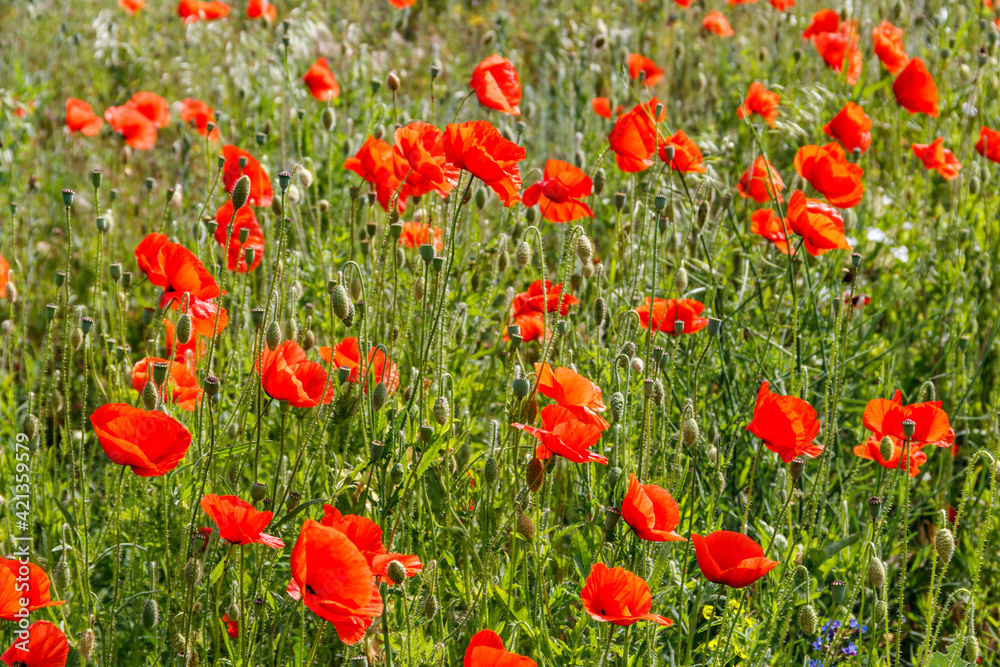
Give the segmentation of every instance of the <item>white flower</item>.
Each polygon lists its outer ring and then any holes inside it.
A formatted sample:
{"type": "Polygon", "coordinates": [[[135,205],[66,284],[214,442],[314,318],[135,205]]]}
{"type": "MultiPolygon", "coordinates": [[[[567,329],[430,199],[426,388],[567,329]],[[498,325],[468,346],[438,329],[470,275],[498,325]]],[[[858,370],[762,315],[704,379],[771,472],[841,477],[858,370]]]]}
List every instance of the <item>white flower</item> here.
{"type": "Polygon", "coordinates": [[[884,242],[887,238],[887,234],[883,231],[874,227],[868,227],[866,231],[866,239],[871,242],[876,243],[884,242]]]}
{"type": "Polygon", "coordinates": [[[903,245],[904,246],[895,247],[890,249],[890,253],[898,260],[905,263],[909,261],[909,255],[907,246],[903,245]]]}

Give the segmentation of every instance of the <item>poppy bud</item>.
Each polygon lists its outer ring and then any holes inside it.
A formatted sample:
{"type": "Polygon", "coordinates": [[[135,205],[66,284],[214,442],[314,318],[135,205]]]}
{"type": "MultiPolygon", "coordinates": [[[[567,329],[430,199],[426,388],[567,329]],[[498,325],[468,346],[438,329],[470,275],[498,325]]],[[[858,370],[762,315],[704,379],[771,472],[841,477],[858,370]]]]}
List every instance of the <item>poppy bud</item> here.
{"type": "Polygon", "coordinates": [[[332,107],[325,107],[321,113],[321,120],[322,124],[327,131],[331,131],[336,123],[336,115],[332,107]]]}
{"type": "Polygon", "coordinates": [[[594,318],[597,325],[600,326],[604,321],[606,313],[606,303],[603,297],[599,297],[595,300],[594,313],[594,318]]]}
{"type": "Polygon", "coordinates": [[[707,201],[702,201],[699,205],[697,212],[697,226],[699,229],[703,228],[707,220],[709,212],[709,205],[707,201]]]}
{"type": "Polygon", "coordinates": [[[805,604],[800,610],[798,617],[799,626],[806,635],[812,635],[816,633],[817,615],[815,610],[811,604],[805,604]]]}
{"type": "Polygon", "coordinates": [[[868,498],[867,502],[869,515],[872,520],[873,521],[877,520],[881,514],[882,508],[882,499],[876,496],[873,496],[868,498]]]}
{"type": "Polygon", "coordinates": [[[967,662],[971,665],[975,665],[979,659],[980,648],[978,638],[973,634],[966,637],[964,646],[965,650],[965,657],[967,662]]]}
{"type": "Polygon", "coordinates": [[[531,262],[532,256],[532,251],[530,246],[526,241],[522,240],[517,245],[515,253],[515,266],[518,271],[522,270],[531,262]]]}
{"type": "Polygon", "coordinates": [[[636,356],[631,358],[630,363],[631,368],[633,372],[637,373],[641,373],[644,368],[644,362],[640,357],[636,356]]]}
{"type": "Polygon", "coordinates": [[[64,204],[67,208],[72,206],[74,200],[75,192],[70,189],[62,189],[62,199],[64,204]]]}
{"type": "Polygon", "coordinates": [[[293,320],[287,320],[285,324],[284,331],[284,340],[296,340],[298,337],[298,327],[297,323],[293,320]]]}
{"type": "Polygon", "coordinates": [[[712,486],[715,493],[720,494],[726,487],[726,479],[723,473],[717,470],[713,475],[712,482],[712,486]]]}
{"type": "Polygon", "coordinates": [[[888,610],[886,600],[877,600],[874,609],[874,617],[877,624],[884,625],[887,623],[888,617],[888,610]]]}
{"type": "Polygon", "coordinates": [[[533,522],[527,514],[521,512],[517,519],[517,524],[516,528],[518,533],[528,541],[532,543],[535,532],[535,528],[533,522]]]}
{"type": "Polygon", "coordinates": [[[236,182],[233,188],[231,196],[231,200],[234,210],[239,210],[245,206],[250,196],[251,182],[249,177],[244,173],[236,182]]]}
{"type": "Polygon", "coordinates": [[[273,351],[281,344],[282,340],[280,327],[277,321],[272,321],[268,326],[266,333],[266,344],[269,350],[273,351]]]}
{"type": "Polygon", "coordinates": [[[846,592],[846,583],[841,580],[834,580],[830,585],[831,594],[835,604],[841,604],[845,598],[846,592]]]}
{"type": "Polygon", "coordinates": [[[450,420],[450,408],[448,400],[445,396],[438,396],[435,400],[433,407],[433,415],[436,422],[440,425],[444,425],[450,420]]]}
{"type": "Polygon", "coordinates": [[[255,482],[251,485],[250,492],[251,499],[256,502],[261,501],[265,497],[267,490],[266,484],[259,482],[255,482]]]}
{"type": "Polygon", "coordinates": [[[399,560],[392,560],[387,567],[387,578],[394,584],[400,584],[404,582],[407,574],[405,566],[399,560]]]}
{"type": "Polygon", "coordinates": [[[428,424],[422,424],[419,429],[419,435],[421,439],[424,443],[429,443],[433,439],[434,431],[433,427],[428,424]]]}
{"type": "Polygon", "coordinates": [[[689,446],[695,442],[696,442],[700,435],[700,430],[696,420],[692,417],[687,417],[682,424],[682,441],[685,446],[689,446]]]}
{"type": "Polygon", "coordinates": [[[387,398],[387,388],[384,382],[379,381],[376,385],[372,393],[372,408],[377,412],[381,410],[385,403],[387,398]]]}
{"type": "Polygon", "coordinates": [[[600,195],[606,186],[606,171],[602,168],[598,168],[595,172],[593,180],[593,193],[596,195],[600,195]]]}
{"type": "Polygon", "coordinates": [[[95,642],[95,636],[94,632],[91,628],[87,628],[81,636],[77,645],[77,649],[80,655],[82,662],[86,663],[92,655],[93,653],[95,642]]]}
{"type": "Polygon", "coordinates": [[[867,573],[868,581],[872,588],[877,590],[883,587],[885,580],[885,569],[881,560],[875,556],[870,557],[867,573]]]}
{"type": "Polygon", "coordinates": [[[484,466],[484,480],[487,486],[492,486],[496,483],[499,476],[499,467],[496,459],[492,456],[487,456],[484,466]]]}
{"type": "Polygon", "coordinates": [[[969,181],[968,190],[971,195],[977,195],[979,191],[980,187],[980,182],[978,176],[972,176],[969,181]]]}
{"type": "Polygon", "coordinates": [[[557,336],[564,336],[567,332],[568,328],[568,324],[565,320],[561,320],[556,323],[555,331],[557,336]]]}
{"type": "Polygon", "coordinates": [[[678,293],[683,293],[688,288],[688,275],[682,263],[677,271],[674,278],[674,286],[678,293]]]}
{"type": "Polygon", "coordinates": [[[404,475],[404,469],[401,463],[397,462],[392,467],[390,470],[390,480],[393,485],[397,486],[402,483],[404,475]]]}
{"type": "Polygon", "coordinates": [[[955,547],[954,538],[952,533],[948,528],[944,528],[938,531],[934,539],[935,548],[939,558],[943,564],[949,563],[953,555],[955,547]]]}
{"type": "Polygon", "coordinates": [[[531,492],[537,492],[541,487],[544,481],[545,474],[543,461],[534,456],[528,463],[525,470],[525,483],[531,492]]]}
{"type": "Polygon", "coordinates": [[[478,187],[475,192],[475,205],[477,209],[482,210],[485,206],[487,202],[487,190],[483,187],[478,187]]]}
{"type": "Polygon", "coordinates": [[[142,396],[143,404],[147,411],[151,411],[156,410],[159,405],[160,397],[156,385],[151,381],[147,381],[143,387],[142,396]]]}
{"type": "Polygon", "coordinates": [[[149,631],[153,630],[158,625],[160,618],[160,614],[158,605],[155,599],[151,598],[146,601],[142,609],[141,616],[142,626],[149,631]]]}
{"type": "Polygon", "coordinates": [[[438,604],[436,596],[432,593],[427,596],[424,602],[423,611],[426,619],[430,620],[434,617],[438,609],[438,604]]]}
{"type": "Polygon", "coordinates": [[[903,435],[908,439],[912,437],[915,431],[915,427],[916,425],[914,421],[909,419],[905,419],[901,424],[903,435]]]}
{"type": "Polygon", "coordinates": [[[789,473],[792,479],[793,483],[800,477],[803,470],[805,461],[801,457],[797,457],[790,462],[788,467],[789,473]]]}
{"type": "Polygon", "coordinates": [[[64,590],[69,589],[72,583],[72,573],[69,564],[66,560],[60,560],[54,569],[53,574],[53,580],[57,588],[64,590]]]}
{"type": "Polygon", "coordinates": [[[128,271],[123,271],[121,275],[121,285],[124,290],[128,290],[130,286],[133,273],[128,271]]]}
{"type": "Polygon", "coordinates": [[[203,569],[200,560],[196,558],[190,558],[186,564],[184,570],[184,579],[188,588],[195,588],[201,580],[203,569]]]}
{"type": "Polygon", "coordinates": [[[34,440],[37,434],[38,426],[38,418],[33,414],[28,413],[24,418],[22,422],[21,431],[27,438],[30,441],[34,440]]]}
{"type": "Polygon", "coordinates": [[[614,392],[611,396],[609,400],[611,411],[612,420],[618,423],[621,419],[625,404],[625,399],[622,392],[614,392]]]}
{"type": "Polygon", "coordinates": [[[593,247],[589,239],[585,235],[581,235],[577,241],[577,254],[582,264],[587,264],[593,256],[593,247]]]}
{"type": "Polygon", "coordinates": [[[888,436],[884,436],[880,443],[880,455],[882,459],[887,461],[892,459],[894,450],[894,447],[891,438],[888,436]]]}
{"type": "Polygon", "coordinates": [[[191,317],[189,313],[182,313],[179,318],[176,329],[176,338],[179,344],[183,345],[188,343],[191,339],[193,331],[191,317]]]}

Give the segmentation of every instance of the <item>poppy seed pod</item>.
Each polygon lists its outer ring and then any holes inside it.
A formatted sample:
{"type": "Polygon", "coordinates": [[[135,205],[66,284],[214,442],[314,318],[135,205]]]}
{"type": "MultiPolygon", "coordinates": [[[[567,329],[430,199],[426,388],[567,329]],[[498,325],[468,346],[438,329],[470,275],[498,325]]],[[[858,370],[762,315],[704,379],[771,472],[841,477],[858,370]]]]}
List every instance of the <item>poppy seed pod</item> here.
{"type": "Polygon", "coordinates": [[[117,282],[121,280],[122,274],[122,268],[121,263],[115,262],[110,264],[109,265],[109,274],[113,281],[117,282]]]}
{"type": "Polygon", "coordinates": [[[499,467],[496,459],[492,456],[487,456],[484,466],[484,481],[488,486],[492,486],[497,482],[499,475],[499,467]]]}
{"type": "Polygon", "coordinates": [[[160,618],[160,614],[158,605],[155,599],[151,598],[146,601],[142,609],[141,616],[142,626],[149,631],[153,630],[158,625],[160,618]]]}
{"type": "Polygon", "coordinates": [[[590,262],[593,256],[593,246],[587,235],[581,235],[577,241],[577,249],[576,247],[577,254],[582,264],[586,264],[590,262]]]}
{"type": "Polygon", "coordinates": [[[815,610],[811,604],[805,604],[800,610],[798,617],[799,626],[806,635],[811,636],[815,634],[817,622],[817,615],[815,610]]]}
{"type": "Polygon", "coordinates": [[[96,227],[99,232],[104,233],[108,230],[108,225],[106,216],[98,216],[95,221],[96,227]]]}
{"type": "Polygon", "coordinates": [[[249,199],[251,187],[250,177],[244,174],[238,179],[233,187],[231,198],[232,205],[235,211],[244,207],[249,199]]]}
{"type": "Polygon", "coordinates": [[[870,557],[867,573],[868,581],[872,588],[878,590],[882,588],[885,582],[885,569],[881,560],[875,556],[870,557]]]}
{"type": "Polygon", "coordinates": [[[528,394],[530,390],[530,383],[527,379],[521,378],[517,378],[512,381],[512,390],[515,397],[520,398],[525,398],[528,394]]]}
{"type": "Polygon", "coordinates": [[[184,570],[184,579],[187,587],[192,589],[196,587],[202,578],[203,570],[200,560],[196,558],[190,558],[186,564],[184,570]]]}
{"type": "Polygon", "coordinates": [[[210,375],[205,378],[204,385],[204,393],[210,397],[218,395],[221,385],[219,378],[213,375],[210,375]]]}
{"type": "Polygon", "coordinates": [[[350,378],[351,370],[347,365],[338,367],[337,372],[337,377],[338,383],[343,384],[350,378]]]}
{"type": "MultiPolygon", "coordinates": [[[[916,425],[914,421],[909,419],[905,419],[907,420],[903,420],[901,426],[903,435],[908,439],[912,437],[915,431],[915,427],[916,425]]],[[[889,457],[882,457],[887,459],[891,457],[889,457]]]]}
{"type": "Polygon", "coordinates": [[[878,496],[873,496],[868,498],[867,504],[870,518],[874,521],[878,519],[881,514],[883,502],[878,496]]]}
{"type": "Polygon", "coordinates": [[[90,172],[90,176],[91,182],[95,190],[100,188],[102,181],[102,173],[100,169],[95,169],[90,172]]]}
{"type": "Polygon", "coordinates": [[[256,258],[256,252],[255,248],[251,247],[244,247],[244,260],[247,266],[253,266],[254,262],[256,258]]]}
{"type": "Polygon", "coordinates": [[[419,434],[420,438],[424,443],[428,443],[432,440],[434,435],[434,431],[433,427],[428,424],[422,424],[419,429],[419,434]]]}
{"type": "Polygon", "coordinates": [[[841,604],[845,598],[846,592],[846,583],[841,580],[834,580],[830,585],[831,594],[835,604],[841,604]]]}
{"type": "Polygon", "coordinates": [[[797,457],[791,461],[788,468],[793,484],[800,477],[804,468],[805,461],[802,457],[797,457]]]}
{"type": "Polygon", "coordinates": [[[272,321],[267,327],[265,341],[269,350],[273,351],[281,344],[282,340],[280,327],[277,321],[272,321]]]}
{"type": "Polygon", "coordinates": [[[535,532],[535,528],[533,522],[527,514],[521,512],[517,519],[517,524],[516,528],[518,533],[528,541],[532,543],[535,532]]]}
{"type": "Polygon", "coordinates": [[[893,458],[894,446],[890,437],[885,435],[880,442],[880,455],[882,459],[888,461],[893,458]]]}
{"type": "Polygon", "coordinates": [[[953,555],[955,547],[954,536],[948,528],[944,528],[938,531],[934,539],[935,548],[939,558],[943,564],[949,563],[953,555]]]}
{"type": "Polygon", "coordinates": [[[531,492],[537,492],[541,487],[544,481],[545,474],[544,465],[540,459],[533,457],[528,463],[525,469],[525,484],[531,492]]]}
{"type": "Polygon", "coordinates": [[[250,312],[252,322],[255,328],[258,329],[261,327],[264,321],[264,308],[258,307],[253,307],[250,312]]]}
{"type": "Polygon", "coordinates": [[[282,191],[286,191],[290,184],[291,178],[291,174],[287,171],[280,171],[278,177],[279,185],[282,191]]]}
{"type": "Polygon", "coordinates": [[[263,500],[267,491],[267,485],[260,482],[254,482],[250,488],[250,495],[252,500],[256,502],[263,500]]]}
{"type": "Polygon", "coordinates": [[[351,667],[368,667],[368,661],[366,656],[362,655],[360,656],[356,656],[351,659],[351,667]]]}
{"type": "Polygon", "coordinates": [[[425,598],[423,609],[425,618],[429,620],[433,618],[437,612],[438,608],[438,604],[436,596],[432,593],[425,598]]]}
{"type": "Polygon", "coordinates": [[[614,195],[613,202],[616,210],[620,212],[623,208],[625,204],[626,198],[626,194],[623,192],[616,192],[614,195]]]}
{"type": "Polygon", "coordinates": [[[75,192],[70,189],[63,189],[61,195],[62,193],[62,199],[64,204],[67,208],[72,206],[74,200],[75,192]]]}

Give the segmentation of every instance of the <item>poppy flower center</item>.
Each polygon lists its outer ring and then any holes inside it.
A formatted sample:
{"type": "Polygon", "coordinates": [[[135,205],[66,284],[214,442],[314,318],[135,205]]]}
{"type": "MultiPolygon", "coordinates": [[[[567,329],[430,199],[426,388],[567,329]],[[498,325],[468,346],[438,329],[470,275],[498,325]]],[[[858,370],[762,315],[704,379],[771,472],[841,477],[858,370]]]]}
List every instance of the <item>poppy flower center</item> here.
{"type": "Polygon", "coordinates": [[[548,180],[544,182],[542,190],[546,197],[556,203],[562,203],[569,199],[569,193],[566,187],[558,181],[554,180],[548,180]]]}

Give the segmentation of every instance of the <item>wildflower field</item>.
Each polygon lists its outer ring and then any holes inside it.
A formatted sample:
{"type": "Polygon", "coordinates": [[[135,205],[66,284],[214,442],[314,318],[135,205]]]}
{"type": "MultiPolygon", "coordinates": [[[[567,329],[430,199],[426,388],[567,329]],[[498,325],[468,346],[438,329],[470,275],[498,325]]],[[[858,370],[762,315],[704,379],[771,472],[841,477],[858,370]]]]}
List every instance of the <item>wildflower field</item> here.
{"type": "Polygon", "coordinates": [[[10,667],[218,666],[963,667],[1000,664],[1000,282],[992,258],[1000,256],[1000,13],[991,0],[212,0],[7,0],[0,10],[0,660],[10,667]]]}

